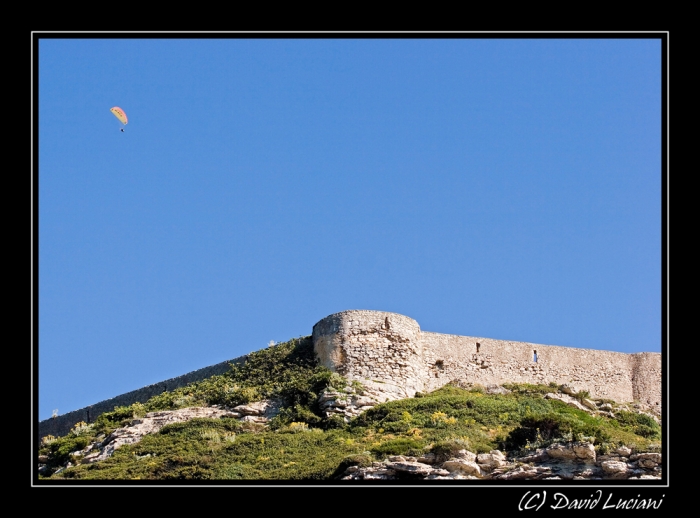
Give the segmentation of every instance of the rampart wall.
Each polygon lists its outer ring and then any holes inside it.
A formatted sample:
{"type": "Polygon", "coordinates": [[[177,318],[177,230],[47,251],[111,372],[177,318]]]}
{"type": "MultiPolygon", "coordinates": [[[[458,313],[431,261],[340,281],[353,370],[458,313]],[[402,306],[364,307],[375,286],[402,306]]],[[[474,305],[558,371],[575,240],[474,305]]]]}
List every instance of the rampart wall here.
{"type": "MultiPolygon", "coordinates": [[[[315,351],[321,364],[353,380],[357,380],[384,394],[389,399],[412,397],[416,393],[434,390],[452,381],[489,385],[510,382],[567,384],[575,390],[587,390],[593,398],[604,398],[622,402],[639,401],[660,415],[662,390],[660,353],[638,353],[632,354],[434,333],[422,331],[415,320],[400,314],[366,310],[350,310],[330,315],[314,325],[312,336],[315,351]]],[[[243,363],[248,356],[243,356],[144,387],[104,401],[39,422],[38,437],[66,435],[77,422],[93,422],[100,414],[138,402],[143,403],[155,395],[228,371],[230,363],[243,363]]]]}
{"type": "Polygon", "coordinates": [[[324,365],[352,379],[371,384],[391,397],[411,397],[418,391],[431,391],[454,380],[485,385],[512,382],[569,385],[575,390],[587,390],[593,398],[603,398],[623,402],[639,401],[655,412],[661,412],[661,355],[657,353],[624,353],[443,334],[422,331],[415,320],[400,314],[363,310],[350,310],[328,316],[314,326],[313,337],[315,351],[324,365]]]}

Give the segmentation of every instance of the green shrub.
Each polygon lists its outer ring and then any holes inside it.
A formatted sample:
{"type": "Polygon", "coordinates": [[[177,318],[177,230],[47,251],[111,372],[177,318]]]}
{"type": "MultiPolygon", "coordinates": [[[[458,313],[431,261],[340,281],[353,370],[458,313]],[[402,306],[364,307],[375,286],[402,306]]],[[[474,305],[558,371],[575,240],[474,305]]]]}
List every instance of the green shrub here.
{"type": "Polygon", "coordinates": [[[415,439],[403,438],[396,438],[398,439],[389,440],[371,448],[371,452],[379,458],[383,458],[390,455],[416,455],[421,454],[424,443],[415,439]]]}
{"type": "Polygon", "coordinates": [[[86,448],[90,441],[88,436],[76,436],[71,434],[64,437],[59,438],[48,445],[49,462],[47,464],[50,468],[54,468],[66,463],[66,462],[70,460],[70,453],[86,448]]]}
{"type": "Polygon", "coordinates": [[[521,449],[528,445],[543,446],[550,443],[557,438],[561,438],[564,431],[560,426],[560,421],[556,415],[550,415],[539,417],[528,417],[522,420],[521,425],[510,432],[505,440],[505,447],[509,450],[516,450],[521,449]]]}
{"type": "Polygon", "coordinates": [[[646,414],[624,411],[619,411],[616,415],[617,420],[623,428],[629,430],[635,434],[651,440],[657,440],[661,438],[661,427],[652,417],[646,414]]]}
{"type": "Polygon", "coordinates": [[[522,394],[540,394],[555,393],[559,391],[559,386],[553,382],[547,385],[541,384],[519,383],[505,383],[501,386],[515,393],[522,394]]]}
{"type": "Polygon", "coordinates": [[[463,439],[450,439],[439,441],[432,446],[430,450],[433,453],[441,460],[446,460],[454,456],[461,450],[470,450],[470,441],[463,439]]]}
{"type": "Polygon", "coordinates": [[[448,384],[428,394],[429,397],[462,396],[466,395],[470,392],[484,392],[484,387],[480,385],[475,385],[470,389],[466,389],[450,384],[448,384]]]}
{"type": "Polygon", "coordinates": [[[504,448],[511,450],[518,450],[530,445],[534,447],[546,446],[554,442],[566,442],[572,440],[579,440],[583,438],[593,438],[596,443],[610,442],[611,438],[610,428],[604,419],[591,416],[580,410],[560,405],[558,401],[556,405],[551,405],[557,410],[541,413],[528,412],[516,427],[510,431],[504,441],[504,448]]]}
{"type": "Polygon", "coordinates": [[[110,433],[116,428],[127,425],[133,418],[133,409],[129,406],[120,406],[114,408],[113,412],[106,412],[97,417],[95,421],[95,430],[104,433],[110,433]]]}
{"type": "Polygon", "coordinates": [[[408,432],[412,428],[413,428],[411,424],[404,421],[397,421],[391,422],[386,423],[382,426],[384,430],[388,433],[404,433],[408,432]]]}
{"type": "Polygon", "coordinates": [[[372,465],[373,461],[372,457],[364,453],[356,454],[350,455],[344,458],[341,465],[345,465],[345,468],[355,465],[361,467],[367,467],[372,465]]]}
{"type": "Polygon", "coordinates": [[[321,425],[322,428],[327,430],[332,429],[345,429],[348,425],[343,417],[339,415],[330,415],[330,416],[322,420],[321,425]]]}
{"type": "Polygon", "coordinates": [[[588,399],[590,398],[590,394],[588,391],[582,390],[577,392],[574,396],[579,402],[583,402],[583,400],[588,399]]]}
{"type": "MultiPolygon", "coordinates": [[[[42,444],[40,452],[49,456],[48,464],[51,470],[66,462],[71,452],[81,450],[100,433],[107,433],[147,411],[175,409],[184,406],[222,404],[233,406],[266,398],[279,399],[283,405],[278,416],[266,425],[232,419],[197,419],[164,427],[160,433],[147,436],[139,443],[122,447],[109,459],[94,464],[74,466],[54,477],[79,479],[262,480],[327,480],[342,475],[350,465],[369,466],[373,459],[394,455],[419,455],[428,449],[440,456],[448,458],[464,448],[477,454],[497,449],[517,450],[531,446],[592,436],[600,453],[625,443],[638,451],[660,441],[661,428],[649,415],[620,411],[617,419],[591,415],[559,401],[543,399],[542,394],[559,390],[557,385],[509,384],[510,395],[487,394],[478,386],[467,389],[450,384],[430,393],[417,393],[414,398],[381,403],[347,423],[341,414],[327,416],[318,405],[318,395],[328,388],[342,391],[349,385],[346,379],[317,364],[309,336],[252,353],[245,364],[233,365],[230,372],[209,378],[154,397],[142,404],[120,407],[99,417],[94,426],[80,426],[68,437],[49,439],[42,444]]],[[[359,394],[363,387],[354,381],[350,386],[359,394]]]]}

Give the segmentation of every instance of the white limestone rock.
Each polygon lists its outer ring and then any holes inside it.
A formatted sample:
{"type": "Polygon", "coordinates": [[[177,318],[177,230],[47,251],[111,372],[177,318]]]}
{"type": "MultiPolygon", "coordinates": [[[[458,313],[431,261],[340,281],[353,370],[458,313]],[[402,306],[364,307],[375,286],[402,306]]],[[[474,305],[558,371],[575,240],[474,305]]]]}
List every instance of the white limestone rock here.
{"type": "Polygon", "coordinates": [[[627,462],[620,461],[608,460],[600,463],[600,466],[605,473],[609,478],[623,478],[627,473],[629,469],[627,462]]]}
{"type": "Polygon", "coordinates": [[[585,442],[564,443],[556,443],[546,448],[546,452],[549,457],[566,461],[572,461],[595,462],[596,458],[596,454],[593,444],[585,442]]]}
{"type": "Polygon", "coordinates": [[[387,463],[387,467],[393,470],[397,473],[402,473],[411,475],[426,476],[430,474],[434,471],[433,467],[429,465],[413,461],[401,461],[397,462],[391,462],[387,463]]]}
{"type": "Polygon", "coordinates": [[[477,462],[481,467],[481,468],[490,471],[494,469],[502,466],[506,464],[506,458],[504,454],[498,450],[491,450],[491,452],[487,454],[480,454],[476,456],[477,462]]]}
{"type": "Polygon", "coordinates": [[[576,442],[571,445],[574,452],[575,452],[577,459],[586,462],[595,462],[596,458],[596,454],[594,446],[592,443],[584,442],[576,442]]]}
{"type": "Polygon", "coordinates": [[[437,462],[437,456],[433,453],[427,453],[415,459],[419,462],[426,464],[431,464],[431,465],[437,462]]]}
{"type": "Polygon", "coordinates": [[[281,402],[272,400],[264,400],[234,407],[233,411],[245,416],[261,416],[270,419],[278,414],[281,406],[281,402]]]}
{"type": "Polygon", "coordinates": [[[454,458],[447,461],[442,464],[442,468],[450,472],[458,472],[479,477],[484,476],[481,467],[475,462],[458,458],[454,458]]]}
{"type": "Polygon", "coordinates": [[[453,455],[453,459],[454,458],[471,462],[476,462],[477,454],[474,453],[465,449],[464,449],[457,451],[457,453],[453,455]]]}
{"type": "MultiPolygon", "coordinates": [[[[564,402],[569,405],[579,409],[591,413],[592,409],[588,407],[583,405],[579,400],[566,394],[548,393],[543,397],[546,399],[553,399],[558,400],[564,402]]],[[[598,410],[594,403],[594,410],[598,410]]]]}
{"type": "Polygon", "coordinates": [[[625,446],[620,446],[614,451],[619,455],[624,457],[628,457],[630,456],[632,451],[629,447],[625,446]]]}
{"type": "Polygon", "coordinates": [[[143,418],[134,419],[130,426],[119,428],[111,434],[100,444],[102,450],[94,454],[87,455],[80,461],[84,463],[90,463],[105,459],[111,456],[115,450],[126,444],[133,444],[139,442],[145,435],[158,432],[164,426],[168,424],[187,421],[196,418],[207,418],[238,417],[240,414],[223,409],[210,407],[192,407],[171,411],[148,412],[143,418]]]}
{"type": "Polygon", "coordinates": [[[515,468],[504,473],[498,474],[494,478],[498,480],[538,480],[551,475],[551,468],[547,467],[539,467],[526,465],[515,467],[515,468]]]}

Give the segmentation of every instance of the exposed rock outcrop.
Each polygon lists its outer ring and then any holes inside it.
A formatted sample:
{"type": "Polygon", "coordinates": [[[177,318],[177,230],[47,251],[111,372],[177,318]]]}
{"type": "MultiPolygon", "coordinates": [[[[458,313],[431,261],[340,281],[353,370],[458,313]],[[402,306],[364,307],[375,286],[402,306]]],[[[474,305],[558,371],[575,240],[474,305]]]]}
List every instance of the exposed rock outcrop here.
{"type": "MultiPolygon", "coordinates": [[[[273,417],[279,413],[280,401],[264,400],[244,405],[239,405],[232,409],[216,405],[209,407],[194,407],[184,408],[172,411],[163,411],[149,412],[142,417],[133,419],[129,425],[115,430],[105,438],[91,443],[85,449],[72,452],[70,456],[73,460],[61,468],[57,472],[77,463],[89,464],[103,460],[113,455],[116,450],[125,445],[139,443],[145,435],[156,433],[169,424],[188,421],[195,418],[233,418],[246,422],[265,424],[273,417]]],[[[40,457],[39,469],[43,474],[45,467],[40,457]]],[[[44,463],[49,459],[43,458],[44,463]]]]}
{"type": "Polygon", "coordinates": [[[341,390],[327,389],[319,395],[319,405],[326,417],[336,415],[342,417],[345,422],[349,422],[353,418],[376,405],[389,399],[384,393],[364,387],[349,385],[341,390]]]}
{"type": "MultiPolygon", "coordinates": [[[[313,326],[312,337],[315,353],[321,364],[351,380],[359,381],[374,393],[378,402],[413,397],[416,392],[429,392],[458,379],[467,383],[498,387],[504,383],[569,384],[572,396],[585,389],[594,398],[605,398],[619,403],[637,401],[640,409],[658,417],[662,414],[661,354],[648,352],[633,354],[435,333],[421,330],[417,321],[404,315],[371,310],[348,310],[327,316],[313,326]]],[[[77,422],[93,423],[102,412],[108,412],[117,406],[127,406],[137,402],[145,402],[151,397],[228,370],[230,364],[242,364],[248,360],[247,355],[151,385],[39,423],[39,437],[66,435],[77,422]]],[[[583,398],[579,403],[594,411],[591,399],[583,398]]]]}
{"type": "MultiPolygon", "coordinates": [[[[418,457],[396,455],[368,466],[352,465],[339,477],[343,480],[440,480],[463,479],[498,480],[624,480],[661,478],[661,454],[657,452],[637,452],[626,446],[621,446],[606,455],[597,455],[593,444],[583,440],[556,443],[532,451],[525,455],[507,457],[505,453],[498,450],[478,454],[464,449],[449,455],[428,452],[418,457]]],[[[156,433],[169,424],[188,421],[195,418],[233,418],[262,428],[280,412],[281,402],[276,400],[264,400],[230,408],[221,406],[184,408],[179,410],[150,412],[141,417],[133,419],[129,425],[117,429],[107,436],[102,436],[82,450],[73,452],[70,460],[55,473],[79,463],[87,464],[107,459],[121,446],[138,443],[146,434],[156,433]]],[[[385,393],[351,382],[342,389],[328,388],[319,395],[318,403],[326,417],[339,416],[346,422],[387,399],[385,393]]],[[[592,414],[612,415],[621,409],[645,413],[633,405],[614,405],[581,397],[574,391],[561,387],[562,393],[548,393],[543,397],[561,401],[592,414]]],[[[510,392],[503,387],[492,385],[485,388],[486,392],[496,394],[510,392]]],[[[40,473],[46,473],[47,456],[40,456],[40,473]]]]}
{"type": "Polygon", "coordinates": [[[340,476],[340,480],[400,480],[404,479],[423,480],[611,480],[661,479],[661,454],[648,452],[629,455],[629,448],[621,448],[614,454],[596,457],[593,445],[588,443],[574,442],[563,444],[556,444],[540,449],[526,456],[507,458],[503,452],[495,450],[485,454],[476,454],[463,449],[443,462],[436,457],[391,456],[382,462],[374,462],[370,467],[351,466],[340,476]]]}

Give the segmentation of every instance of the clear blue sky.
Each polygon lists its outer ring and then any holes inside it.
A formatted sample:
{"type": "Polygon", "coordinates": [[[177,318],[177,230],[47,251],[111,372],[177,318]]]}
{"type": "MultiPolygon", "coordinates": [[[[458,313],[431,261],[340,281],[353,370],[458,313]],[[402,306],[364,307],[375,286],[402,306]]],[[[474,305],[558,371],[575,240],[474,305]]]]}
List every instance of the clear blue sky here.
{"type": "Polygon", "coordinates": [[[38,83],[39,389],[40,420],[60,414],[163,380],[263,348],[270,342],[308,335],[318,319],[349,308],[397,312],[412,317],[427,331],[624,352],[661,351],[661,81],[661,41],[650,39],[464,39],[51,39],[39,41],[38,83]],[[121,106],[130,119],[123,133],[110,107],[121,106]]]}

